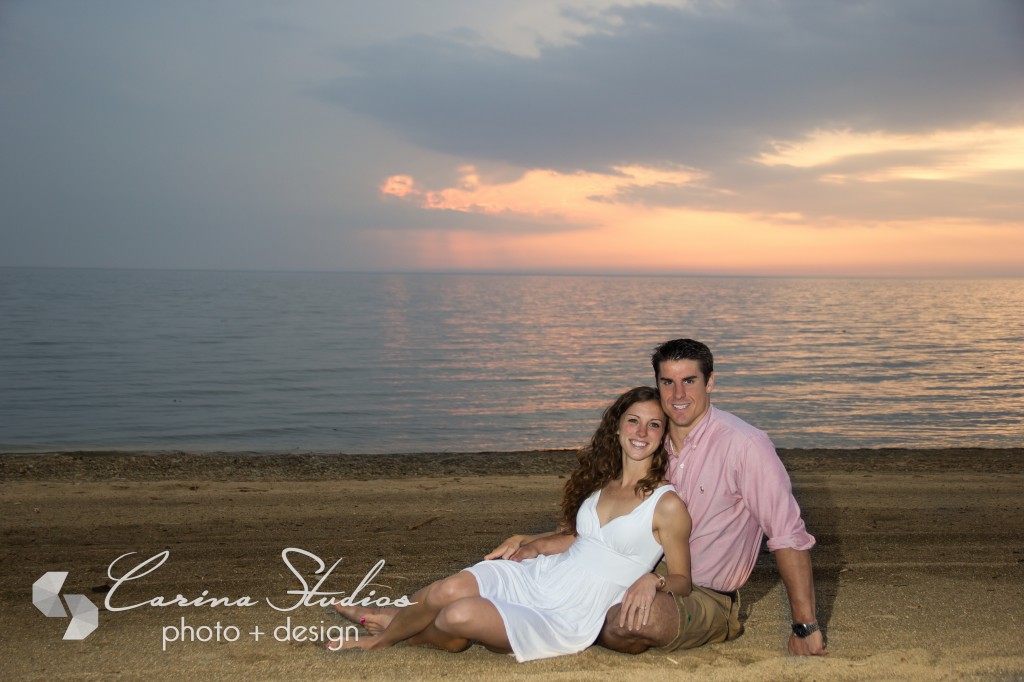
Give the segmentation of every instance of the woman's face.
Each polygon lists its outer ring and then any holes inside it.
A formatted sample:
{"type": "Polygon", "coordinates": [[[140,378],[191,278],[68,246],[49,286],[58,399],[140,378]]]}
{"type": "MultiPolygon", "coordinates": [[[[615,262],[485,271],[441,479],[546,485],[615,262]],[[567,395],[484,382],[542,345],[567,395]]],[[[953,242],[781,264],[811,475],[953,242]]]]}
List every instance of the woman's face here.
{"type": "Polygon", "coordinates": [[[630,459],[640,461],[650,458],[658,449],[664,439],[665,431],[665,416],[658,402],[653,400],[635,403],[628,407],[620,419],[618,434],[623,454],[630,459]]]}

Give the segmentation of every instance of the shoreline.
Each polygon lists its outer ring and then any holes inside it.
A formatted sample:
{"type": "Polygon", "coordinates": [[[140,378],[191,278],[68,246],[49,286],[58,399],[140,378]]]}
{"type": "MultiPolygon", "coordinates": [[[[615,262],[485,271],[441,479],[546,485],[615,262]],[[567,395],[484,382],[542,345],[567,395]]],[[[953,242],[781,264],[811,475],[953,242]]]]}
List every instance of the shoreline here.
{"type": "MultiPolygon", "coordinates": [[[[320,480],[338,477],[362,480],[420,477],[567,474],[575,465],[576,449],[462,453],[431,453],[362,455],[356,454],[293,454],[225,452],[145,451],[60,451],[37,453],[13,452],[0,454],[0,481],[69,480],[73,481],[210,479],[215,480],[320,480]]],[[[814,472],[899,471],[941,471],[1012,472],[1024,468],[1024,448],[997,448],[966,447],[925,449],[899,448],[856,449],[778,448],[780,458],[791,473],[814,472]]]]}
{"type": "Polygon", "coordinates": [[[30,680],[111,678],[177,680],[189,675],[217,681],[327,678],[476,680],[495,677],[537,680],[614,679],[638,674],[649,680],[701,680],[825,679],[844,680],[1024,679],[1024,654],[1020,650],[1020,607],[1024,602],[1024,517],[1019,496],[1024,487],[1024,448],[883,451],[781,450],[809,529],[819,542],[813,553],[819,618],[828,634],[829,656],[803,660],[784,653],[790,620],[784,591],[769,553],[763,552],[742,594],[745,633],[736,640],[689,651],[628,656],[593,647],[578,655],[523,664],[476,646],[459,655],[404,646],[372,654],[329,654],[313,642],[254,640],[245,633],[256,627],[271,631],[285,623],[310,627],[342,625],[335,613],[312,607],[279,613],[263,601],[289,605],[301,579],[313,586],[322,575],[309,557],[293,559],[297,575],[281,559],[285,548],[303,549],[334,568],[323,590],[352,592],[379,560],[386,561],[373,581],[380,595],[394,599],[471,564],[510,534],[551,529],[565,476],[574,464],[573,451],[367,456],[75,453],[0,455],[0,626],[0,655],[6,679],[30,680]],[[61,594],[83,594],[100,607],[98,629],[82,641],[62,641],[67,618],[45,618],[31,603],[32,583],[47,571],[68,571],[61,594]],[[166,628],[186,623],[191,627],[236,625],[243,637],[235,642],[161,642],[166,628]],[[146,603],[156,595],[196,597],[205,589],[211,597],[253,596],[252,608],[155,607],[146,603]],[[117,577],[138,562],[168,552],[160,568],[117,589],[114,605],[144,604],[127,611],[108,611],[103,604],[117,577]]]}

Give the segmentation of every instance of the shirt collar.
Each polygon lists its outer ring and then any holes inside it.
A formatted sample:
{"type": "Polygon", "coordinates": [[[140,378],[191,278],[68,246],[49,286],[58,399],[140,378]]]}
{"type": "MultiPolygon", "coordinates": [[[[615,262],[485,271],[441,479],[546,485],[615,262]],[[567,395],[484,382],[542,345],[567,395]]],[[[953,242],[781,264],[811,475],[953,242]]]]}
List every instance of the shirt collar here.
{"type": "MultiPolygon", "coordinates": [[[[715,417],[716,409],[714,406],[709,404],[708,410],[693,429],[688,433],[683,442],[680,451],[684,451],[689,446],[693,447],[702,439],[708,430],[710,424],[715,417]]],[[[680,453],[675,452],[675,448],[670,434],[666,434],[665,445],[670,456],[679,456],[680,453]]]]}

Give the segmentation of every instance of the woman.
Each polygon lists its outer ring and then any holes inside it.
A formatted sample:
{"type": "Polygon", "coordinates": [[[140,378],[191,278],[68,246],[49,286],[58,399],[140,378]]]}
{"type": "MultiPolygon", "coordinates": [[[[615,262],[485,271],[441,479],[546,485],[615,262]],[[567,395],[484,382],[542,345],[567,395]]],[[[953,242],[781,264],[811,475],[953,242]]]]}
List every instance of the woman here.
{"type": "MultiPolygon", "coordinates": [[[[520,662],[582,651],[597,639],[609,607],[622,602],[620,622],[634,628],[646,623],[647,612],[658,590],[685,596],[691,590],[688,541],[691,521],[681,500],[664,480],[667,457],[663,449],[665,419],[656,390],[640,386],[624,393],[604,413],[599,428],[578,457],[578,466],[565,486],[560,526],[563,542],[547,538],[528,545],[518,554],[535,557],[517,561],[485,561],[423,588],[412,597],[415,604],[398,610],[382,630],[366,638],[330,642],[328,649],[376,649],[400,642],[429,643],[459,652],[476,640],[493,651],[514,653],[520,662]],[[663,553],[669,569],[663,578],[649,572],[663,553]]],[[[365,623],[368,616],[379,618],[377,613],[357,607],[339,608],[345,617],[365,623]]]]}

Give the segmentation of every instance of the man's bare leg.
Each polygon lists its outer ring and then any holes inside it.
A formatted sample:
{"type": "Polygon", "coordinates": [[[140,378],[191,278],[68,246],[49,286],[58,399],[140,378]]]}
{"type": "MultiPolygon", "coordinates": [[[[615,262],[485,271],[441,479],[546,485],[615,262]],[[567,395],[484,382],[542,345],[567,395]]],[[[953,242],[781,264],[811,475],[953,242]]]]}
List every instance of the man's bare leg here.
{"type": "Polygon", "coordinates": [[[674,599],[670,594],[659,593],[652,604],[647,624],[636,630],[629,630],[624,626],[619,625],[619,605],[613,606],[606,616],[605,624],[597,640],[597,644],[609,649],[623,653],[638,654],[652,647],[666,646],[677,636],[679,628],[679,611],[674,599]]]}

